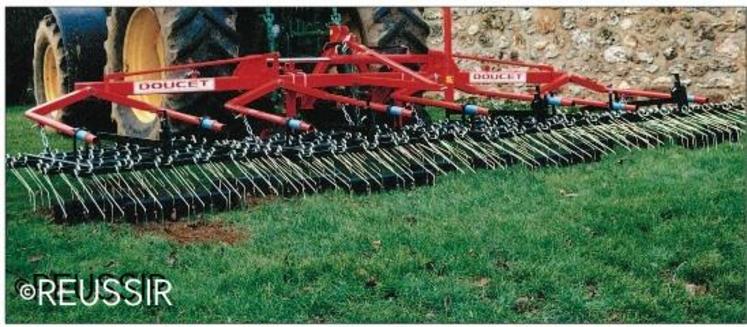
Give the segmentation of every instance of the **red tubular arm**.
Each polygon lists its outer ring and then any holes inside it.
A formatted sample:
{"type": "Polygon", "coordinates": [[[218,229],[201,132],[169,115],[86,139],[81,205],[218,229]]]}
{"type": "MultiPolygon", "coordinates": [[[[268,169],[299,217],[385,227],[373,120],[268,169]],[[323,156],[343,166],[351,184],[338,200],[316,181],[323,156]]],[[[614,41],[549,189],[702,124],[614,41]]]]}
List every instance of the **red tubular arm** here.
{"type": "Polygon", "coordinates": [[[409,76],[423,83],[430,85],[436,85],[438,84],[414,71],[400,64],[395,61],[390,59],[386,56],[378,53],[356,42],[348,41],[347,44],[352,48],[359,51],[371,56],[379,60],[383,64],[385,64],[391,67],[395,70],[404,73],[409,76]]]}
{"type": "MultiPolygon", "coordinates": [[[[454,102],[423,98],[421,97],[415,97],[408,94],[412,92],[408,90],[403,90],[395,92],[391,96],[396,100],[406,102],[414,103],[422,105],[438,107],[445,108],[453,111],[462,112],[464,111],[464,105],[454,102]]],[[[487,115],[490,111],[486,108],[477,106],[477,115],[487,115]]]]}
{"type": "MultiPolygon", "coordinates": [[[[467,93],[474,94],[486,97],[494,98],[498,98],[523,101],[531,102],[534,98],[534,95],[525,93],[512,93],[499,91],[489,90],[485,90],[466,84],[468,85],[459,85],[458,88],[459,90],[467,93]]],[[[565,106],[570,106],[574,104],[574,100],[570,98],[560,97],[560,105],[565,106]]]]}
{"type": "MultiPolygon", "coordinates": [[[[571,98],[572,101],[577,105],[587,106],[599,108],[609,108],[610,104],[608,102],[604,101],[593,100],[578,98],[571,98]]],[[[633,111],[637,108],[634,105],[624,104],[623,109],[627,111],[633,111]]]]}
{"type": "MultiPolygon", "coordinates": [[[[91,97],[97,98],[158,114],[164,114],[177,121],[194,125],[202,125],[206,121],[202,118],[167,109],[154,106],[147,103],[114,93],[108,92],[98,89],[88,87],[76,90],[57,99],[37,106],[26,111],[25,116],[43,126],[50,127],[63,134],[81,139],[89,143],[93,143],[97,141],[97,137],[93,134],[68,125],[60,121],[55,120],[46,116],[50,113],[59,110],[64,110],[65,107],[84,100],[91,97]]],[[[209,128],[214,131],[221,131],[225,124],[212,120],[209,120],[209,128]]]]}
{"type": "MultiPolygon", "coordinates": [[[[245,107],[240,105],[227,103],[225,107],[230,110],[246,116],[265,121],[278,125],[284,126],[287,125],[290,118],[285,117],[265,112],[251,108],[245,107]]],[[[309,124],[301,121],[300,124],[299,129],[303,131],[308,131],[313,127],[309,124]]]]}
{"type": "Polygon", "coordinates": [[[246,61],[263,58],[269,58],[268,54],[259,54],[257,55],[251,55],[235,58],[226,59],[194,63],[187,64],[173,65],[161,68],[131,72],[121,72],[106,74],[104,79],[112,79],[117,80],[122,79],[127,76],[132,76],[143,75],[161,72],[173,71],[207,67],[231,64],[235,64],[246,61]]]}
{"type": "MultiPolygon", "coordinates": [[[[86,99],[92,96],[94,92],[91,88],[77,90],[72,92],[52,101],[34,107],[26,111],[24,115],[28,118],[43,126],[52,128],[58,132],[71,137],[76,137],[76,132],[80,130],[68,125],[60,121],[58,121],[46,116],[52,112],[63,109],[70,105],[86,99]]],[[[88,143],[92,143],[96,142],[97,138],[93,133],[85,133],[83,140],[88,143]]]]}
{"type": "Polygon", "coordinates": [[[549,65],[528,63],[520,61],[508,60],[503,60],[472,55],[458,53],[453,54],[454,59],[455,58],[471,60],[495,64],[499,64],[513,66],[533,68],[542,70],[553,71],[554,67],[549,65]]]}
{"type": "Polygon", "coordinates": [[[549,92],[554,91],[566,84],[567,84],[571,79],[570,75],[564,74],[559,77],[548,83],[540,87],[540,93],[543,94],[549,92]]]}
{"type": "Polygon", "coordinates": [[[271,92],[276,90],[280,85],[280,80],[274,80],[267,82],[232,99],[227,104],[233,104],[244,105],[250,103],[263,96],[271,92]]]}
{"type": "Polygon", "coordinates": [[[464,85],[458,85],[457,87],[460,91],[481,96],[493,98],[498,98],[514,100],[527,101],[532,101],[534,97],[533,95],[524,93],[512,93],[499,91],[489,90],[485,90],[466,84],[464,85]]]}
{"type": "MultiPolygon", "coordinates": [[[[330,101],[334,101],[344,103],[355,106],[366,108],[383,113],[388,113],[391,106],[374,102],[369,102],[327,92],[317,89],[299,86],[291,83],[282,83],[282,87],[303,94],[316,98],[330,101]]],[[[406,109],[401,111],[401,116],[409,119],[412,115],[412,111],[406,109]]]]}
{"type": "Polygon", "coordinates": [[[600,93],[607,93],[610,89],[596,81],[589,78],[573,74],[569,74],[570,82],[574,83],[581,86],[600,93]]]}
{"type": "MultiPolygon", "coordinates": [[[[612,91],[622,95],[645,97],[655,99],[671,99],[671,94],[667,93],[652,91],[641,90],[631,89],[616,89],[612,91]]],[[[698,96],[693,96],[692,102],[701,104],[706,103],[710,100],[706,97],[698,96]]]]}
{"type": "Polygon", "coordinates": [[[693,96],[693,101],[699,104],[709,103],[709,99],[706,97],[698,96],[693,96]]]}
{"type": "MultiPolygon", "coordinates": [[[[148,103],[117,94],[99,90],[95,92],[94,96],[101,99],[125,105],[134,108],[157,114],[164,114],[171,119],[184,123],[195,125],[201,125],[203,121],[203,118],[194,116],[169,109],[154,106],[148,103]]],[[[222,131],[224,124],[213,120],[210,129],[214,131],[222,131]]]]}
{"type": "Polygon", "coordinates": [[[41,115],[46,115],[54,111],[62,109],[70,105],[86,99],[94,94],[96,92],[91,88],[86,88],[71,92],[56,99],[36,106],[28,110],[26,113],[33,113],[41,115]]]}
{"type": "Polygon", "coordinates": [[[672,98],[670,94],[666,93],[651,91],[638,90],[628,89],[616,89],[612,91],[621,95],[646,97],[654,99],[667,99],[672,98]]]}
{"type": "MultiPolygon", "coordinates": [[[[278,89],[281,83],[279,80],[274,80],[263,84],[232,99],[225,104],[224,107],[234,112],[253,118],[269,122],[276,125],[287,126],[289,122],[290,118],[269,113],[244,106],[244,105],[252,102],[278,89]]],[[[298,129],[305,131],[311,130],[312,126],[306,122],[298,121],[298,129]]]]}

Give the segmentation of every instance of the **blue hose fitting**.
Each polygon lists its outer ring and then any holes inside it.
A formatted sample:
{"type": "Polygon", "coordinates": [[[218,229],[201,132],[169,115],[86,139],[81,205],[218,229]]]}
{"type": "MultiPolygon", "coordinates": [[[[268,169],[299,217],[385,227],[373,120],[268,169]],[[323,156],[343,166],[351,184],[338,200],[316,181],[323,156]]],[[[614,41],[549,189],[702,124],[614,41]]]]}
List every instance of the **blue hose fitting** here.
{"type": "Polygon", "coordinates": [[[286,125],[287,123],[288,128],[295,131],[295,130],[299,130],[301,128],[302,122],[301,120],[290,118],[292,119],[288,119],[286,125]]]}
{"type": "Polygon", "coordinates": [[[76,139],[81,141],[85,141],[86,138],[89,133],[86,131],[82,129],[76,129],[74,133],[75,140],[76,139]]]}
{"type": "Polygon", "coordinates": [[[464,105],[463,110],[464,114],[469,116],[473,116],[477,114],[478,114],[479,108],[478,106],[471,104],[466,104],[468,105],[464,105]]]}
{"type": "Polygon", "coordinates": [[[551,96],[547,98],[547,100],[549,105],[558,106],[560,106],[562,101],[562,97],[556,96],[551,96]]]}
{"type": "Polygon", "coordinates": [[[612,103],[612,109],[615,111],[621,111],[625,108],[625,104],[620,102],[614,101],[612,103]]]}
{"type": "Polygon", "coordinates": [[[404,108],[396,106],[389,106],[387,109],[387,113],[392,116],[396,116],[396,117],[400,116],[404,108]]]}
{"type": "Polygon", "coordinates": [[[210,119],[207,117],[202,117],[200,120],[200,127],[204,129],[211,130],[216,122],[215,120],[210,119]]]}

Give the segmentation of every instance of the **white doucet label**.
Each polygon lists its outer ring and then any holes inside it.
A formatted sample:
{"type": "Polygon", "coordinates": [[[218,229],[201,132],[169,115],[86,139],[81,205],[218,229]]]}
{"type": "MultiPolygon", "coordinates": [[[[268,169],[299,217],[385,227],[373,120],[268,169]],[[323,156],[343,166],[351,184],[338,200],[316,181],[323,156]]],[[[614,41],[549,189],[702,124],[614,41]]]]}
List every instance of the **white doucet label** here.
{"type": "Polygon", "coordinates": [[[522,71],[481,71],[479,72],[470,72],[469,79],[470,83],[480,84],[503,83],[526,83],[526,72],[522,71]]]}
{"type": "Polygon", "coordinates": [[[215,80],[212,78],[199,78],[195,79],[184,79],[162,80],[153,80],[133,82],[134,94],[147,94],[170,93],[183,93],[209,91],[215,90],[215,80]]]}

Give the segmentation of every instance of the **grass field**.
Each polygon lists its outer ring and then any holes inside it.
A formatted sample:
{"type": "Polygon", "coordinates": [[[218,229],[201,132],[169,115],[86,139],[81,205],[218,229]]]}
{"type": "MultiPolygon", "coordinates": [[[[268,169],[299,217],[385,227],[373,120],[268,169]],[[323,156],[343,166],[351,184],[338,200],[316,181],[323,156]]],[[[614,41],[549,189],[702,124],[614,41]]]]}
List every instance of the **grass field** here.
{"type": "MultiPolygon", "coordinates": [[[[141,228],[125,224],[90,223],[71,226],[56,225],[31,212],[24,192],[11,175],[7,175],[6,292],[8,322],[419,322],[745,322],[745,157],[743,144],[724,144],[712,149],[688,150],[676,146],[610,156],[598,163],[531,171],[521,167],[442,177],[436,186],[361,196],[335,192],[295,198],[269,200],[245,210],[209,215],[209,221],[224,224],[247,237],[236,243],[179,243],[159,233],[142,232],[141,228]],[[16,278],[51,272],[88,273],[158,272],[174,284],[171,307],[43,307],[21,300],[12,288],[16,278]]],[[[22,107],[7,109],[6,148],[9,153],[40,150],[38,135],[22,117],[22,107]]],[[[54,140],[56,145],[70,147],[69,141],[54,140]]]]}

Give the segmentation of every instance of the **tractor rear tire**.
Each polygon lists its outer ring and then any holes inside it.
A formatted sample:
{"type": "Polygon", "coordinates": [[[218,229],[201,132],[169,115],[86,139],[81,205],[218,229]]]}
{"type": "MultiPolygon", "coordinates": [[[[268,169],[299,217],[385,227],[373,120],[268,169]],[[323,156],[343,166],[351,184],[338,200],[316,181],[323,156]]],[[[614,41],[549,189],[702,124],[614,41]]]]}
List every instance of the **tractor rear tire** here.
{"type": "MultiPolygon", "coordinates": [[[[156,68],[172,65],[238,57],[239,47],[239,36],[236,31],[236,11],[231,8],[204,7],[141,8],[113,8],[107,20],[108,36],[105,45],[107,56],[106,72],[123,72],[156,68]],[[156,52],[156,57],[142,52],[156,52]],[[153,42],[152,46],[142,42],[153,42]],[[144,58],[136,61],[133,57],[144,58]],[[128,52],[132,58],[126,58],[128,52]],[[152,24],[155,26],[141,26],[152,24]],[[147,37],[151,33],[153,37],[147,37]]],[[[189,93],[158,96],[139,96],[140,99],[155,105],[198,116],[208,116],[220,120],[227,120],[231,117],[223,107],[226,97],[217,93],[189,93]]],[[[158,139],[160,132],[160,121],[155,116],[117,104],[112,105],[112,119],[116,122],[118,134],[132,137],[158,139]]],[[[233,67],[229,65],[199,68],[199,77],[210,77],[230,75],[233,67]]],[[[158,73],[132,78],[127,80],[144,80],[170,78],[185,78],[185,72],[158,73]]],[[[177,131],[185,127],[177,124],[172,124],[177,131]]]]}
{"type": "MultiPolygon", "coordinates": [[[[423,18],[423,8],[403,7],[396,8],[390,7],[376,7],[374,8],[359,8],[358,13],[361,26],[361,39],[370,47],[374,47],[385,53],[402,47],[407,48],[409,53],[422,54],[428,52],[427,39],[430,33],[430,28],[423,18]]],[[[415,108],[420,118],[427,122],[431,121],[429,114],[422,106],[416,104],[415,108]]]]}
{"type": "MultiPolygon", "coordinates": [[[[34,95],[37,104],[46,103],[72,91],[75,83],[80,80],[79,71],[75,67],[78,63],[65,45],[62,37],[60,28],[54,15],[49,13],[41,19],[35,35],[33,61],[32,59],[33,73],[34,95]]],[[[53,119],[58,120],[75,127],[84,127],[93,131],[109,131],[113,129],[109,109],[100,102],[95,100],[78,103],[64,110],[57,111],[50,114],[53,119]]]]}
{"type": "Polygon", "coordinates": [[[404,7],[400,8],[386,7],[378,7],[374,8],[358,8],[358,14],[362,29],[362,38],[369,47],[388,48],[402,46],[407,47],[411,53],[426,53],[428,49],[426,41],[430,31],[429,26],[423,18],[423,10],[420,8],[414,8],[404,7]]]}

